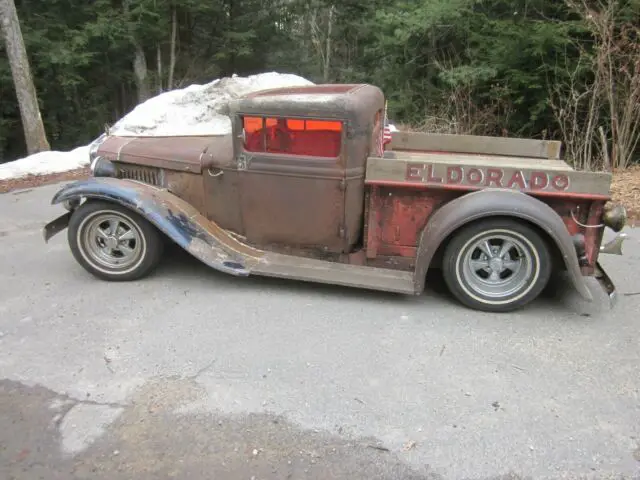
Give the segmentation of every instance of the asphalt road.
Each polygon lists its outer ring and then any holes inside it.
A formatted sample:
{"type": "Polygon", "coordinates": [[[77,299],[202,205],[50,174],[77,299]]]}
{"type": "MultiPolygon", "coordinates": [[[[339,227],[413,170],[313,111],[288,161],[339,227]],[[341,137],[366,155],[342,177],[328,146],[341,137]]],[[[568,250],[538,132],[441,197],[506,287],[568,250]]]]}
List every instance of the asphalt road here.
{"type": "Polygon", "coordinates": [[[621,293],[618,305],[611,310],[595,281],[590,283],[597,299],[592,305],[581,301],[561,278],[541,299],[522,312],[508,315],[481,314],[460,307],[437,285],[418,298],[261,278],[236,279],[211,271],[180,251],[171,255],[153,277],[131,284],[108,284],[92,278],[73,261],[63,233],[44,245],[40,228],[63,210],[48,203],[57,186],[0,195],[0,479],[136,478],[244,479],[355,478],[613,478],[640,478],[640,230],[631,230],[624,257],[602,258],[621,293]]]}

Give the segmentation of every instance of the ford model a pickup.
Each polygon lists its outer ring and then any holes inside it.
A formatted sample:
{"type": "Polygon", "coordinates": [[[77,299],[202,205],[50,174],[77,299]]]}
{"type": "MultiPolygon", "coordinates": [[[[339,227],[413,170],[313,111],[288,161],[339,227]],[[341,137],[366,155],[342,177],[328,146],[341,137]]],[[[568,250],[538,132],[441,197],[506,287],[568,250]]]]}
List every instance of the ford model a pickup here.
{"type": "Polygon", "coordinates": [[[579,293],[588,300],[593,299],[584,277],[595,276],[612,297],[615,288],[597,261],[600,253],[619,253],[623,235],[602,246],[605,225],[619,233],[626,221],[625,209],[610,202],[611,174],[575,171],[561,159],[559,142],[503,138],[394,132],[390,143],[384,146],[385,100],[380,88],[366,85],[323,85],[265,90],[229,102],[230,133],[222,135],[169,137],[127,137],[104,135],[90,147],[92,177],[64,186],[52,199],[69,211],[44,227],[45,240],[68,227],[68,241],[75,259],[92,274],[106,280],[134,280],[146,275],[158,264],[166,241],[174,242],[208,266],[231,275],[263,275],[412,294],[422,293],[428,268],[439,268],[450,291],[462,304],[478,310],[509,311],[525,305],[541,293],[554,270],[565,270],[579,293]]]}

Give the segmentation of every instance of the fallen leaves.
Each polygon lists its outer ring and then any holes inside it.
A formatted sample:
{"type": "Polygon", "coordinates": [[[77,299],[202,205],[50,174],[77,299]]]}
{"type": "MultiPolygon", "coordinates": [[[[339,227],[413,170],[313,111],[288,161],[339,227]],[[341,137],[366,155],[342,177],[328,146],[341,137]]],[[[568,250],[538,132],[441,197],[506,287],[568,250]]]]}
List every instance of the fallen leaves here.
{"type": "Polygon", "coordinates": [[[24,177],[0,180],[0,193],[6,193],[15,190],[37,187],[49,184],[65,181],[76,180],[88,178],[90,172],[88,167],[68,171],[42,175],[29,175],[24,177]]]}
{"type": "Polygon", "coordinates": [[[613,176],[611,189],[612,195],[612,200],[621,204],[626,208],[629,220],[627,224],[634,226],[640,223],[640,165],[631,167],[625,170],[614,172],[613,176]]]}

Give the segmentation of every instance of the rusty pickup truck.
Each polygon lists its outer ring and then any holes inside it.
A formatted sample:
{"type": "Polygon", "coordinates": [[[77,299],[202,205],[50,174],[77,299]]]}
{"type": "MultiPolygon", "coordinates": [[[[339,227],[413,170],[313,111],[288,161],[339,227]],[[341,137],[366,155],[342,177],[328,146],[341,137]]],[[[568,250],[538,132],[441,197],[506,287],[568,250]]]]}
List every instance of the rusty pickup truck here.
{"type": "Polygon", "coordinates": [[[525,306],[541,293],[553,272],[563,270],[584,299],[594,301],[585,277],[594,276],[612,298],[615,286],[599,264],[599,253],[621,253],[622,233],[606,245],[602,243],[605,226],[619,233],[627,222],[625,208],[610,201],[611,173],[577,171],[561,158],[561,143],[553,141],[393,131],[390,142],[385,142],[386,103],[382,90],[369,84],[333,84],[263,90],[230,101],[225,109],[231,125],[228,134],[172,137],[117,136],[106,133],[90,147],[91,177],[62,186],[51,202],[64,205],[67,211],[44,227],[45,241],[66,228],[71,251],[79,264],[96,277],[113,281],[138,279],[150,273],[161,259],[166,242],[173,242],[210,267],[234,276],[260,275],[417,295],[424,290],[428,269],[437,269],[452,294],[461,304],[476,310],[506,312],[525,306]]]}

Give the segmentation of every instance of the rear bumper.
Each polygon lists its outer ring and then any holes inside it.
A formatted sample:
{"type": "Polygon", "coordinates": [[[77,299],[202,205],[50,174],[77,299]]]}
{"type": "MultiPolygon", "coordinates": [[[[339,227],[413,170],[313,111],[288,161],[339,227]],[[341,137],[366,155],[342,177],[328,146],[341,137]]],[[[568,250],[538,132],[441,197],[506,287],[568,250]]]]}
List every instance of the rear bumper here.
{"type": "Polygon", "coordinates": [[[610,306],[614,307],[618,299],[616,288],[613,282],[606,272],[599,263],[596,263],[595,273],[595,277],[598,282],[601,286],[607,295],[609,299],[610,306]]]}

